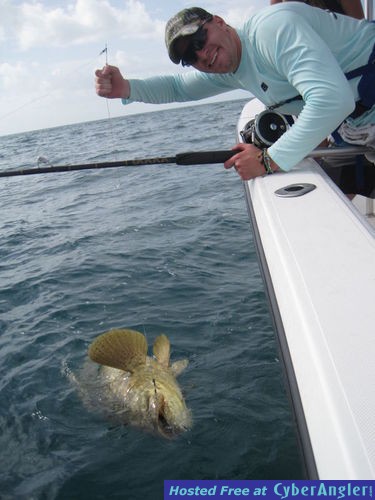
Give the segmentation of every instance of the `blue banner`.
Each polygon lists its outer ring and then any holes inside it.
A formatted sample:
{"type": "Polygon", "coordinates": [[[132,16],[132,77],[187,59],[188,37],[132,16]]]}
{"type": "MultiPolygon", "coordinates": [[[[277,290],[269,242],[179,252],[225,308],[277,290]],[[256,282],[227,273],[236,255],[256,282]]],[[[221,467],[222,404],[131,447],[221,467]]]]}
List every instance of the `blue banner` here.
{"type": "Polygon", "coordinates": [[[341,499],[369,499],[373,498],[375,481],[293,481],[281,480],[277,481],[227,480],[165,480],[164,485],[164,500],[187,498],[228,499],[236,499],[259,498],[282,500],[290,500],[310,498],[342,500],[341,499]]]}

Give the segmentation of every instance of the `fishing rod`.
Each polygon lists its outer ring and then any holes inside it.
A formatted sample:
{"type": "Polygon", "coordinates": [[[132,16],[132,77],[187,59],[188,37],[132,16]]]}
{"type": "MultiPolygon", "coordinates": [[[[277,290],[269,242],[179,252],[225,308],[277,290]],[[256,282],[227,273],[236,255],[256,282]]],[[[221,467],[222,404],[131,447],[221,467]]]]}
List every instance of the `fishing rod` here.
{"type": "MultiPolygon", "coordinates": [[[[0,177],[10,177],[75,171],[125,167],[133,167],[160,164],[195,165],[223,163],[239,151],[235,150],[219,150],[217,151],[194,152],[180,153],[175,156],[113,161],[81,164],[40,166],[31,168],[21,168],[12,170],[0,171],[0,177]]],[[[307,157],[318,158],[325,157],[353,155],[353,156],[365,154],[370,152],[374,153],[374,149],[358,146],[349,146],[351,147],[333,148],[318,148],[312,151],[307,157]]]]}
{"type": "Polygon", "coordinates": [[[21,168],[12,170],[0,171],[0,177],[8,177],[30,175],[63,172],[77,171],[81,170],[98,169],[125,167],[134,167],[159,164],[168,164],[189,165],[200,164],[221,163],[225,161],[235,154],[235,151],[216,151],[196,152],[177,154],[176,156],[164,157],[160,157],[102,162],[81,164],[40,166],[29,168],[21,168]]]}

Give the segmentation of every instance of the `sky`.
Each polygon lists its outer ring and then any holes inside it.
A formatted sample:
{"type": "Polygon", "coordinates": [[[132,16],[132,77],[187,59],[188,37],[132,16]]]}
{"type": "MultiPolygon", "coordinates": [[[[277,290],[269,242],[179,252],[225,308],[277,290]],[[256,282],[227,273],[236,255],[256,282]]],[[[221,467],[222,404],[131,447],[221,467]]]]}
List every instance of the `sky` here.
{"type": "MultiPolygon", "coordinates": [[[[269,4],[268,0],[220,0],[203,0],[197,3],[183,0],[47,0],[0,0],[0,135],[4,135],[148,111],[161,108],[154,105],[134,103],[124,107],[119,100],[107,100],[96,96],[94,88],[94,70],[106,64],[106,55],[101,53],[106,46],[108,63],[119,67],[124,77],[139,78],[190,70],[175,65],[169,60],[164,42],[164,28],[167,20],[180,10],[187,7],[199,6],[224,18],[227,23],[235,27],[240,26],[249,14],[269,4]]],[[[227,98],[247,97],[244,92],[228,93],[227,98]]]]}

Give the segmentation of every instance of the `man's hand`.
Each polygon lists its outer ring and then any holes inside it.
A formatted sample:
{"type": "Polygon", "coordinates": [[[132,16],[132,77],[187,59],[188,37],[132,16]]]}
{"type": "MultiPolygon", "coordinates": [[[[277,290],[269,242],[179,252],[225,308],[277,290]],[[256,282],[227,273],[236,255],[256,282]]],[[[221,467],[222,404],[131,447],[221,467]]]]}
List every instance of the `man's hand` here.
{"type": "Polygon", "coordinates": [[[127,99],[130,95],[130,86],[128,80],[124,79],[121,74],[118,68],[114,66],[106,65],[101,69],[96,70],[95,75],[95,84],[96,92],[99,96],[109,98],[120,98],[127,99]]]}
{"type": "MultiPolygon", "coordinates": [[[[261,150],[252,144],[238,143],[233,149],[240,150],[224,163],[224,167],[228,169],[234,167],[242,180],[248,180],[266,174],[265,166],[261,162],[261,150]]],[[[279,168],[272,160],[271,165],[272,170],[275,171],[279,168]]]]}

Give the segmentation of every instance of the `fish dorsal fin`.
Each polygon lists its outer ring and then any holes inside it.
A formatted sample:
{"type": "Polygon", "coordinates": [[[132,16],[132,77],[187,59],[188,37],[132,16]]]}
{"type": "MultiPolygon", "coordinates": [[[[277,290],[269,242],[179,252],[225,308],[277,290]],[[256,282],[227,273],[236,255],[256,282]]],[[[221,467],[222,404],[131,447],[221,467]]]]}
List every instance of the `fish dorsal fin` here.
{"type": "Polygon", "coordinates": [[[179,376],[188,365],[189,363],[187,359],[183,359],[175,362],[171,365],[171,370],[172,372],[175,377],[179,376]]]}
{"type": "Polygon", "coordinates": [[[91,360],[97,363],[122,370],[132,372],[137,367],[146,363],[147,353],[147,342],[143,334],[134,330],[122,329],[113,329],[97,337],[90,346],[88,353],[91,360]]]}
{"type": "Polygon", "coordinates": [[[153,353],[158,362],[165,367],[169,367],[170,353],[170,344],[169,340],[166,335],[162,334],[155,339],[153,347],[153,353]]]}

